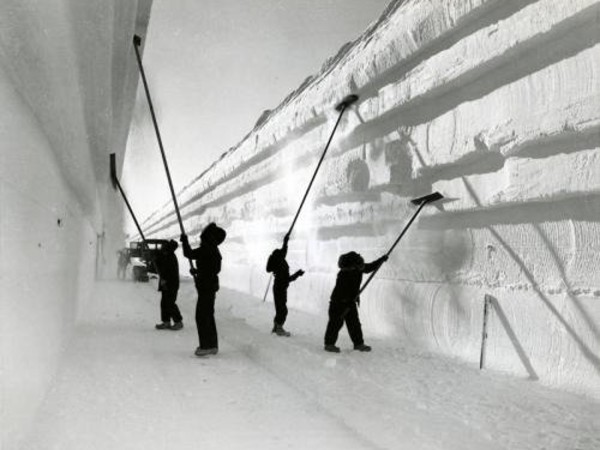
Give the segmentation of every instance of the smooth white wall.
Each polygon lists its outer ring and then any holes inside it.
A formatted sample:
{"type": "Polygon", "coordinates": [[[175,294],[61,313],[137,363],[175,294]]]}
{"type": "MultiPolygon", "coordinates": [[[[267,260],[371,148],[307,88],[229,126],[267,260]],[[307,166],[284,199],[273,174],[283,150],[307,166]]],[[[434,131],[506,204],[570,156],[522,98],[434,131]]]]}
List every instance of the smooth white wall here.
{"type": "Polygon", "coordinates": [[[109,182],[109,153],[117,153],[118,170],[122,162],[138,77],[132,41],[134,33],[145,37],[152,0],[89,2],[70,0],[4,0],[0,6],[0,199],[0,445],[3,450],[15,450],[35,419],[36,409],[43,400],[59,364],[61,353],[76,323],[78,312],[89,301],[96,277],[115,277],[115,250],[123,245],[123,203],[109,182]]]}
{"type": "Polygon", "coordinates": [[[88,219],[83,215],[72,189],[66,183],[54,153],[30,108],[26,105],[4,73],[0,70],[0,102],[3,106],[0,121],[0,314],[1,436],[2,448],[10,449],[22,434],[41,400],[54,373],[61,350],[74,322],[79,302],[87,296],[94,280],[94,259],[96,248],[96,235],[88,219]]]}

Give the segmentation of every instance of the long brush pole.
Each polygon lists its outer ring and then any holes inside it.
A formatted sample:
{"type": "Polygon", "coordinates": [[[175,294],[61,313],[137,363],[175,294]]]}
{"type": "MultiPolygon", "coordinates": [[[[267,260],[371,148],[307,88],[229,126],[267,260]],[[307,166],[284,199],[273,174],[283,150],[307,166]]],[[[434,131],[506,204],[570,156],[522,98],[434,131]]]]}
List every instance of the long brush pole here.
{"type": "MultiPolygon", "coordinates": [[[[284,238],[284,243],[286,238],[289,239],[298,218],[307,198],[312,186],[332,141],[333,138],[344,113],[349,106],[358,100],[358,95],[351,94],[344,98],[335,108],[339,113],[337,120],[331,133],[313,174],[309,183],[290,227],[284,238]]],[[[273,277],[271,274],[263,298],[263,302],[265,302],[268,294],[269,288],[273,277]]]]}
{"type": "MultiPolygon", "coordinates": [[[[419,202],[419,206],[417,210],[413,215],[396,240],[385,255],[389,257],[389,256],[413,223],[421,211],[427,204],[438,200],[442,198],[441,194],[436,192],[425,197],[418,199],[412,201],[414,202],[419,202]]],[[[381,267],[380,264],[371,274],[360,289],[360,290],[356,297],[355,296],[355,300],[359,298],[360,294],[364,291],[381,267]]]]}
{"type": "MultiPolygon", "coordinates": [[[[388,256],[390,255],[396,246],[407,231],[410,226],[414,221],[422,209],[425,205],[425,203],[422,203],[412,217],[408,223],[404,228],[394,243],[385,255],[388,256]]],[[[363,285],[360,289],[359,293],[357,295],[357,299],[361,293],[365,290],[368,285],[377,273],[381,267],[380,264],[370,275],[363,285]]]]}
{"type": "MultiPolygon", "coordinates": [[[[162,140],[157,121],[152,101],[139,50],[139,45],[141,45],[141,39],[139,36],[135,35],[133,39],[134,48],[138,65],[142,79],[144,88],[150,111],[161,154],[164,167],[166,172],[168,183],[177,217],[180,228],[181,234],[186,234],[183,224],[173,185],[171,176],[166,157],[162,140]]],[[[188,258],[190,269],[194,268],[192,260],[188,258]]]]}
{"type": "Polygon", "coordinates": [[[117,187],[121,194],[128,209],[137,229],[140,236],[144,244],[145,246],[146,244],[146,240],[144,235],[135,215],[125,194],[122,188],[120,183],[117,180],[117,187]]]}
{"type": "Polygon", "coordinates": [[[143,242],[146,246],[146,240],[142,230],[136,217],[131,206],[123,189],[118,179],[116,171],[116,158],[114,152],[110,156],[110,171],[111,181],[114,187],[118,189],[122,196],[132,218],[134,222],[139,234],[143,242]]]}
{"type": "Polygon", "coordinates": [[[345,98],[336,108],[339,112],[338,118],[331,133],[310,181],[290,227],[286,235],[289,238],[291,234],[309,193],[320,168],[332,141],[333,138],[344,113],[348,107],[359,98],[355,95],[350,95],[345,98]]]}

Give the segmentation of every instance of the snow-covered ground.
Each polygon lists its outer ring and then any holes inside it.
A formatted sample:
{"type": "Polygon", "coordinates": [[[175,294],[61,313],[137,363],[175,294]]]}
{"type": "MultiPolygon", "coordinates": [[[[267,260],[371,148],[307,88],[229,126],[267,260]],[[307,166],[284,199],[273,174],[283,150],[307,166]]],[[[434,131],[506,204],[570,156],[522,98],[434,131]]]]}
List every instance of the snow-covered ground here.
{"type": "Polygon", "coordinates": [[[57,450],[128,449],[340,449],[582,449],[600,449],[600,403],[596,400],[544,387],[534,382],[491,372],[481,372],[473,365],[404,347],[402,341],[365,338],[375,349],[369,354],[354,352],[343,329],[340,341],[342,353],[334,356],[321,350],[326,317],[291,310],[287,325],[294,335],[290,338],[280,338],[270,334],[273,305],[241,293],[223,289],[218,295],[217,307],[220,353],[215,357],[197,358],[192,354],[198,342],[193,317],[195,294],[192,284],[184,283],[178,299],[186,327],[180,332],[154,330],[154,323],[159,319],[159,297],[154,281],[146,285],[127,282],[100,282],[66,350],[63,362],[23,449],[57,450]]]}

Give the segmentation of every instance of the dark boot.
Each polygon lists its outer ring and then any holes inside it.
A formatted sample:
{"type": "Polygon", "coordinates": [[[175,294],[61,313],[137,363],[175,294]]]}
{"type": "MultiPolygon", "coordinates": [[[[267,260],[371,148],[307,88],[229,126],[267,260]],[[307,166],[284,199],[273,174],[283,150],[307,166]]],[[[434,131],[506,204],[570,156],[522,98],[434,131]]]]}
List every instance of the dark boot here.
{"type": "Polygon", "coordinates": [[[354,350],[360,351],[363,352],[370,352],[372,348],[369,346],[363,343],[364,344],[356,345],[354,346],[354,350]]]}
{"type": "Polygon", "coordinates": [[[202,348],[198,347],[195,352],[195,356],[201,357],[211,355],[216,355],[218,352],[218,348],[200,349],[202,348]]]}
{"type": "Polygon", "coordinates": [[[282,326],[275,323],[273,329],[272,328],[272,333],[274,333],[279,336],[287,337],[291,336],[291,333],[285,330],[282,326]]]}
{"type": "Polygon", "coordinates": [[[180,322],[176,322],[169,328],[172,330],[181,330],[183,328],[183,324],[180,320],[180,322]]]}
{"type": "Polygon", "coordinates": [[[325,345],[324,348],[325,351],[330,352],[336,353],[340,353],[340,348],[334,345],[325,345]]]}

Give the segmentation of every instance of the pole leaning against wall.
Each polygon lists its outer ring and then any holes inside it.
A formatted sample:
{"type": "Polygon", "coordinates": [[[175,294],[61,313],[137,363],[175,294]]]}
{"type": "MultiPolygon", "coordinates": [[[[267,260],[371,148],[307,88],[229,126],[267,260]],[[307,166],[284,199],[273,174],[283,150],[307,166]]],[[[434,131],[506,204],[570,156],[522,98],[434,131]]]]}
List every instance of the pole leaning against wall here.
{"type": "MultiPolygon", "coordinates": [[[[166,157],[162,140],[155,113],[148,86],[139,50],[139,46],[141,45],[141,39],[138,35],[134,35],[133,40],[134,48],[139,69],[142,79],[144,88],[150,111],[162,158],[175,210],[181,233],[186,235],[172,182],[172,180],[166,157]]],[[[194,269],[192,260],[188,258],[190,269],[194,269]]]]}
{"type": "MultiPolygon", "coordinates": [[[[357,101],[359,97],[354,94],[350,94],[342,99],[335,107],[335,110],[339,112],[338,117],[324,149],[309,183],[289,229],[283,239],[284,245],[290,237],[297,220],[303,207],[316,177],[332,141],[332,140],[344,113],[351,105],[357,101]]],[[[262,302],[266,301],[272,279],[272,275],[268,282],[262,302]]]]}

